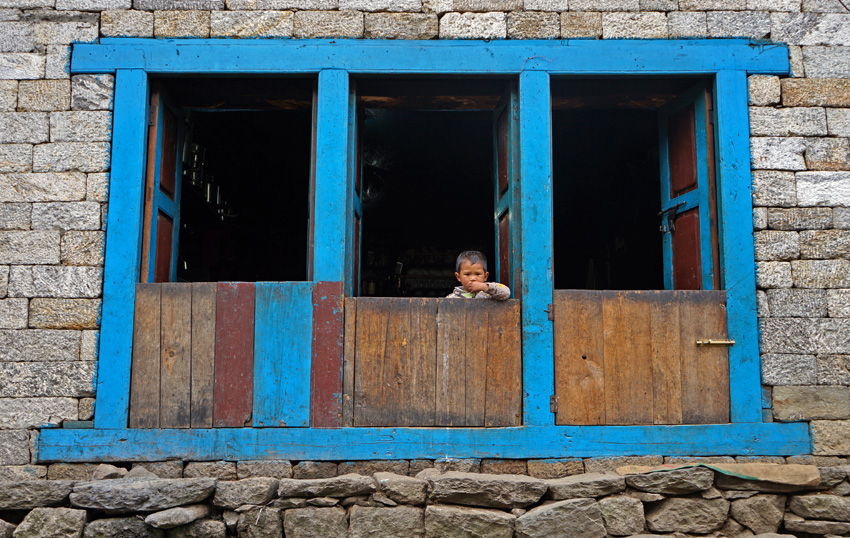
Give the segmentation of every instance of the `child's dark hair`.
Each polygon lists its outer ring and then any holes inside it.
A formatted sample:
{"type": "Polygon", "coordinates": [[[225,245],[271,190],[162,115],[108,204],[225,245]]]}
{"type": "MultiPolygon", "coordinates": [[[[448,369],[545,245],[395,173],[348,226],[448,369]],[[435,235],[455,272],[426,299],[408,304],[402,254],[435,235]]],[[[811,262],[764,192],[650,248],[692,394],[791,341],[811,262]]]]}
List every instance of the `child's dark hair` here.
{"type": "Polygon", "coordinates": [[[459,254],[456,261],[456,272],[459,272],[462,264],[465,260],[471,264],[481,264],[485,272],[488,272],[487,258],[482,252],[473,250],[467,250],[459,254]]]}

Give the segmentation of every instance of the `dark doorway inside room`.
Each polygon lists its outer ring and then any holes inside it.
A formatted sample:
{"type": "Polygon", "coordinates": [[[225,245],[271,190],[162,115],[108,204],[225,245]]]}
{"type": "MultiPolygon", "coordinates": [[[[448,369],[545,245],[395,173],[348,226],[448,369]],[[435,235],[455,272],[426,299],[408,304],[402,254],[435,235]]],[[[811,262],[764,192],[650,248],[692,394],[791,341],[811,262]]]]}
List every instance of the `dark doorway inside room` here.
{"type": "Polygon", "coordinates": [[[362,185],[362,226],[360,296],[381,296],[445,297],[457,283],[453,275],[456,255],[464,250],[473,249],[484,252],[490,262],[490,280],[497,280],[494,261],[495,249],[494,198],[494,111],[507,84],[503,81],[481,80],[468,81],[390,81],[358,80],[362,185]]]}

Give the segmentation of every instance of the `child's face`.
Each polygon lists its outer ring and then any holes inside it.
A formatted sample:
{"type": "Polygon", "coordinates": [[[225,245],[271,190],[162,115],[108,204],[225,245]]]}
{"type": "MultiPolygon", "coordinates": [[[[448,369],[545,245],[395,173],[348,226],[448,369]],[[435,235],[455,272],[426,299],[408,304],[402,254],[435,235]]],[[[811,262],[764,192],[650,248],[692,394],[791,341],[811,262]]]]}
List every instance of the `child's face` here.
{"type": "Polygon", "coordinates": [[[485,271],[482,264],[478,263],[471,263],[465,260],[461,264],[460,271],[454,273],[458,281],[459,281],[466,291],[471,292],[470,285],[475,282],[483,283],[487,281],[489,273],[485,271]]]}

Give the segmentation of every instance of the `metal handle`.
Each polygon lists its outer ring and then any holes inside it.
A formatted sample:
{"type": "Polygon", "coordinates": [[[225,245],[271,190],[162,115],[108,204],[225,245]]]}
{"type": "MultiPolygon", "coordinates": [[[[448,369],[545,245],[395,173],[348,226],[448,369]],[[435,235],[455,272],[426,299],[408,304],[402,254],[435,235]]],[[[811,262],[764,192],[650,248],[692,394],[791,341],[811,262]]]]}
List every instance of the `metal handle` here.
{"type": "Polygon", "coordinates": [[[696,346],[730,346],[735,344],[735,340],[723,339],[700,339],[696,340],[696,346]]]}

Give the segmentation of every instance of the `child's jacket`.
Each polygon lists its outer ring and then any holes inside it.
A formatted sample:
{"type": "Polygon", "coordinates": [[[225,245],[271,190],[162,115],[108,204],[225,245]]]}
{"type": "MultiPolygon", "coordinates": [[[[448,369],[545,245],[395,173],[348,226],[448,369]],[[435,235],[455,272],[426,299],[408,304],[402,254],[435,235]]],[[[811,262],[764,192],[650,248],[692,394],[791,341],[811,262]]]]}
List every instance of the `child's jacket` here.
{"type": "Polygon", "coordinates": [[[509,299],[511,294],[510,289],[506,286],[502,284],[493,282],[488,283],[488,289],[474,294],[470,292],[466,292],[462,286],[457,286],[446,298],[469,298],[480,299],[503,300],[509,299]]]}

